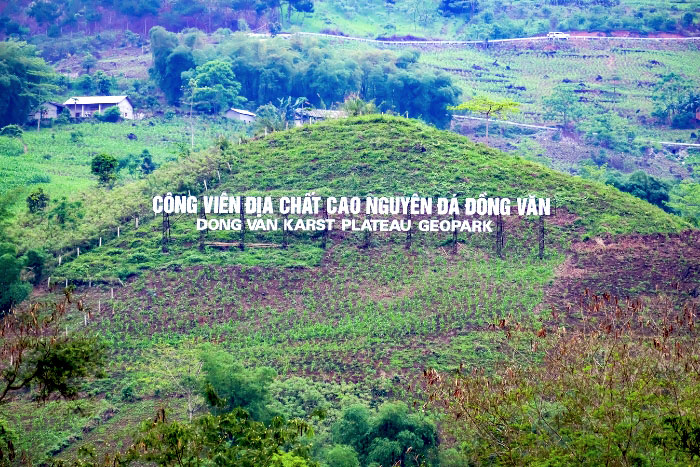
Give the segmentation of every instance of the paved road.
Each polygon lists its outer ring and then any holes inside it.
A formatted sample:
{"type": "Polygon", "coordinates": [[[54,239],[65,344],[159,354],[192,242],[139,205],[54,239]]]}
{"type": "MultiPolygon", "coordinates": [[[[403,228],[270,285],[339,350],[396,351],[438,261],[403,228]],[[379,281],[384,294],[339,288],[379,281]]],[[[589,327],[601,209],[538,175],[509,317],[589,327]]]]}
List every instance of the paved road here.
{"type": "MultiPolygon", "coordinates": [[[[382,40],[345,36],[306,32],[298,32],[297,35],[327,38],[349,41],[353,41],[369,43],[399,45],[458,45],[481,44],[486,42],[483,40],[469,40],[465,41],[455,40],[432,40],[418,41],[382,40]]],[[[611,37],[589,36],[571,36],[567,41],[586,40],[605,40],[628,41],[672,42],[695,41],[700,41],[700,36],[676,38],[670,37],[611,37]]],[[[502,39],[496,39],[488,40],[488,43],[502,43],[528,41],[556,41],[543,36],[537,36],[533,37],[529,37],[502,39]]],[[[279,34],[278,37],[289,37],[293,34],[279,34]]],[[[262,36],[265,34],[257,34],[262,36]]]]}

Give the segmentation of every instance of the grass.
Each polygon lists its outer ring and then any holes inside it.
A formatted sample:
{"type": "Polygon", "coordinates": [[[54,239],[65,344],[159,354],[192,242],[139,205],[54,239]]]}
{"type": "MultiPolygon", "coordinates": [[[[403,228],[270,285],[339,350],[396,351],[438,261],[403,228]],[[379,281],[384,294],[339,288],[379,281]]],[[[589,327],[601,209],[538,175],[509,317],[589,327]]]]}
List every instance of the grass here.
{"type": "MultiPolygon", "coordinates": [[[[19,188],[22,201],[34,187],[41,186],[53,200],[87,190],[97,185],[96,177],[90,173],[90,162],[96,154],[107,153],[119,159],[132,155],[138,156],[147,148],[156,164],[163,164],[174,160],[183,149],[189,147],[189,123],[187,119],[174,118],[169,120],[123,121],[119,123],[103,123],[92,121],[76,124],[45,126],[39,131],[34,128],[27,129],[21,140],[0,137],[0,172],[4,175],[0,184],[0,195],[19,188]]],[[[241,125],[224,119],[218,120],[197,119],[195,129],[195,151],[209,147],[219,134],[225,134],[231,137],[245,131],[241,125]]],[[[130,179],[128,174],[122,173],[122,178],[130,179]]]]}
{"type": "MultiPolygon", "coordinates": [[[[207,342],[233,353],[247,366],[271,365],[279,374],[272,393],[283,409],[302,393],[289,385],[319,392],[323,404],[334,410],[358,400],[373,406],[390,399],[413,400],[416,380],[427,365],[448,371],[464,364],[489,369],[504,356],[529,350],[530,342],[506,339],[492,327],[504,318],[539,326],[549,318],[547,293],[572,241],[601,234],[674,232],[687,227],[681,220],[616,189],[550,170],[544,166],[473,143],[466,138],[404,118],[376,115],[320,123],[271,134],[263,138],[181,156],[143,180],[132,180],[111,190],[93,187],[74,197],[83,201],[82,215],[74,227],[50,225],[39,215],[18,214],[13,232],[24,246],[44,244],[50,252],[66,255],[60,268],[50,261],[54,282],[68,278],[91,315],[87,326],[110,345],[108,377],[85,384],[84,393],[91,397],[78,412],[68,403],[56,403],[39,411],[47,423],[37,424],[31,401],[16,401],[11,408],[19,430],[19,447],[33,446],[37,461],[52,454],[71,460],[80,446],[90,442],[101,452],[125,449],[138,422],[150,418],[157,407],[168,405],[177,419],[185,417],[185,402],[162,366],[195,364],[197,343],[207,342]],[[506,255],[502,260],[494,254],[492,235],[460,234],[458,251],[452,252],[450,234],[415,233],[411,250],[404,249],[404,235],[373,234],[370,248],[362,249],[362,234],[333,234],[325,251],[312,234],[295,234],[288,249],[198,250],[192,218],[175,220],[169,254],[160,253],[160,219],[148,214],[150,195],[166,191],[203,194],[206,179],[209,194],[220,193],[276,196],[314,191],[326,195],[479,194],[516,197],[532,193],[556,198],[560,216],[548,220],[546,258],[538,259],[536,223],[531,219],[506,219],[506,255]],[[79,244],[83,252],[77,259],[68,252],[79,244]],[[119,239],[112,232],[117,225],[122,227],[119,239]],[[140,215],[139,229],[135,229],[134,215],[140,215]],[[103,246],[95,244],[101,234],[103,246]]],[[[84,326],[84,317],[74,313],[67,322],[69,333],[84,326]]],[[[248,241],[280,241],[279,232],[248,236],[248,241]]],[[[318,427],[318,434],[327,434],[333,415],[318,427]]],[[[232,240],[230,232],[208,237],[232,240]]]]}

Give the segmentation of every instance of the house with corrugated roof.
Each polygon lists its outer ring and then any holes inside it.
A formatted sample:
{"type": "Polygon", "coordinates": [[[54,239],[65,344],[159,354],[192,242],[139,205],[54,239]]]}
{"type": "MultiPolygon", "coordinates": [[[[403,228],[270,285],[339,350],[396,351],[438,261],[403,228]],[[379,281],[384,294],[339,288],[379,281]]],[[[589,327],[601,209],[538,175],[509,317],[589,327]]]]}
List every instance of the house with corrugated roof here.
{"type": "Polygon", "coordinates": [[[127,119],[134,119],[134,111],[133,106],[128,96],[78,96],[67,99],[63,104],[69,109],[72,118],[85,118],[90,117],[97,113],[102,113],[105,109],[115,106],[119,108],[122,118],[127,119]]]}
{"type": "Polygon", "coordinates": [[[36,120],[43,119],[54,119],[58,117],[66,106],[56,102],[47,101],[40,105],[34,113],[30,115],[30,119],[36,120]]]}
{"type": "Polygon", "coordinates": [[[241,109],[231,108],[224,114],[226,118],[242,121],[248,123],[254,122],[256,118],[256,114],[252,112],[245,110],[241,109]]]}
{"type": "Polygon", "coordinates": [[[306,123],[313,123],[329,119],[336,119],[346,117],[348,116],[347,112],[340,110],[309,109],[308,109],[295,109],[295,125],[300,126],[306,123]]]}

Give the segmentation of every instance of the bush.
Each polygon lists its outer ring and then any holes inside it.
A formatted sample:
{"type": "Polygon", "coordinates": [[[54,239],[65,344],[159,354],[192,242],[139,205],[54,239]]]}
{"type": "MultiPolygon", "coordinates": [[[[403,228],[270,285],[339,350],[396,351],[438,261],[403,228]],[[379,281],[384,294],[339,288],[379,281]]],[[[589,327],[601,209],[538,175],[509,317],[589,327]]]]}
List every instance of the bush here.
{"type": "Polygon", "coordinates": [[[36,213],[44,210],[48,205],[49,200],[49,196],[45,193],[41,187],[39,187],[33,191],[29,195],[26,200],[28,209],[30,213],[36,213]]]}
{"type": "Polygon", "coordinates": [[[22,144],[18,139],[12,137],[0,136],[0,154],[5,156],[16,157],[21,155],[25,152],[22,144]]]}
{"type": "Polygon", "coordinates": [[[445,421],[445,432],[464,448],[464,465],[488,462],[497,465],[694,465],[700,456],[700,376],[697,371],[700,348],[695,328],[698,323],[697,306],[690,303],[676,310],[672,302],[658,297],[649,302],[619,300],[607,294],[597,296],[586,293],[580,309],[562,310],[562,317],[554,314],[551,322],[540,329],[501,319],[499,326],[509,342],[524,344],[528,350],[506,358],[490,375],[475,369],[448,375],[429,370],[424,374],[431,406],[450,415],[445,421]]]}
{"type": "Polygon", "coordinates": [[[102,114],[97,114],[95,115],[97,119],[103,122],[115,123],[122,119],[121,113],[119,107],[115,106],[111,106],[104,110],[102,114]]]}
{"type": "Polygon", "coordinates": [[[0,129],[0,136],[5,136],[13,138],[20,138],[23,136],[23,132],[22,128],[18,125],[14,124],[10,124],[0,129]]]}

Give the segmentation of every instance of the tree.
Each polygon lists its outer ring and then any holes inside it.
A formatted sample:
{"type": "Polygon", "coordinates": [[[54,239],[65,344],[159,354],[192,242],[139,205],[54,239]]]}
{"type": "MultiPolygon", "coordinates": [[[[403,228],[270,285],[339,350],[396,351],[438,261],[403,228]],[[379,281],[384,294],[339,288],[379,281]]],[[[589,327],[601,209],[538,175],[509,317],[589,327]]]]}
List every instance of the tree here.
{"type": "Polygon", "coordinates": [[[334,445],[324,453],[323,458],[327,465],[337,467],[360,467],[359,457],[353,448],[349,446],[336,444],[334,445]]]}
{"type": "Polygon", "coordinates": [[[118,106],[110,106],[105,109],[101,114],[97,114],[95,115],[100,121],[114,123],[120,121],[122,117],[121,112],[118,106]]]}
{"type": "Polygon", "coordinates": [[[142,174],[147,175],[153,172],[158,166],[153,162],[152,157],[150,153],[147,149],[144,149],[141,155],[142,157],[142,161],[140,167],[142,174]]]}
{"type": "Polygon", "coordinates": [[[546,111],[545,118],[550,119],[559,119],[562,125],[565,129],[584,115],[584,109],[573,90],[569,87],[557,86],[551,95],[543,99],[544,106],[546,111]]]}
{"type": "Polygon", "coordinates": [[[686,219],[697,227],[700,227],[700,183],[695,183],[689,180],[685,180],[674,187],[669,194],[669,200],[666,205],[679,213],[682,217],[686,219]]]}
{"type": "Polygon", "coordinates": [[[66,335],[64,320],[66,314],[74,307],[80,312],[88,313],[81,300],[75,301],[71,291],[66,289],[64,299],[54,302],[34,303],[3,318],[3,334],[4,344],[0,351],[0,404],[7,403],[13,393],[31,388],[36,388],[38,400],[44,401],[55,394],[67,398],[76,397],[83,378],[93,375],[99,375],[104,361],[104,346],[93,337],[76,332],[66,335]]]}
{"type": "Polygon", "coordinates": [[[0,42],[0,127],[10,124],[22,124],[33,111],[46,100],[51,93],[59,89],[52,84],[55,75],[52,69],[36,54],[36,48],[23,42],[9,41],[0,42]]]}
{"type": "Polygon", "coordinates": [[[373,101],[367,102],[361,99],[357,93],[348,95],[345,100],[343,104],[343,108],[349,116],[356,116],[377,113],[377,109],[373,101]]]}
{"type": "Polygon", "coordinates": [[[84,57],[81,63],[82,68],[89,74],[91,70],[91,69],[95,67],[97,63],[97,59],[91,54],[89,53],[84,56],[84,57]]]}
{"type": "MultiPolygon", "coordinates": [[[[694,94],[694,86],[689,80],[682,76],[675,73],[669,73],[662,76],[661,79],[654,88],[652,98],[654,102],[654,110],[652,114],[658,118],[664,119],[668,124],[672,123],[674,116],[684,112],[690,96],[694,94]]],[[[691,111],[695,111],[694,107],[691,111]]]]}
{"type": "Polygon", "coordinates": [[[267,407],[271,400],[269,391],[269,387],[276,374],[273,369],[266,367],[259,367],[254,370],[248,370],[229,353],[217,350],[210,346],[205,346],[202,353],[202,371],[204,375],[205,393],[205,398],[215,413],[227,413],[236,408],[245,409],[255,420],[268,421],[272,415],[267,407]]]}
{"type": "Polygon", "coordinates": [[[614,186],[620,190],[631,194],[663,209],[668,210],[667,202],[669,199],[669,188],[668,184],[651,176],[640,170],[638,170],[625,179],[621,179],[618,177],[607,178],[606,183],[614,186]]]}
{"type": "Polygon", "coordinates": [[[114,156],[102,153],[94,157],[91,163],[91,172],[98,177],[101,184],[107,185],[115,180],[118,166],[118,161],[114,156]]]}
{"type": "Polygon", "coordinates": [[[49,197],[40,186],[30,193],[26,200],[28,209],[32,213],[36,213],[44,210],[48,205],[49,197]]]}
{"type": "Polygon", "coordinates": [[[164,410],[159,413],[154,421],[147,421],[142,424],[140,432],[126,457],[128,463],[136,462],[139,466],[142,461],[163,466],[229,465],[243,467],[269,466],[274,467],[315,467],[319,465],[311,459],[309,447],[302,441],[314,433],[309,424],[299,419],[294,419],[287,421],[277,417],[266,423],[257,421],[245,410],[238,408],[228,413],[217,415],[206,414],[190,422],[166,421],[166,414],[164,410]]]}
{"type": "Polygon", "coordinates": [[[61,14],[59,7],[59,5],[51,1],[41,0],[43,1],[32,2],[28,10],[28,14],[36,20],[38,24],[50,23],[54,22],[61,14]]]}
{"type": "Polygon", "coordinates": [[[119,0],[118,5],[119,11],[129,16],[140,17],[147,15],[153,15],[157,14],[161,6],[161,0],[119,0]]]}
{"type": "Polygon", "coordinates": [[[503,100],[497,99],[492,99],[485,96],[479,96],[457,106],[448,107],[449,110],[466,110],[483,115],[486,119],[486,144],[488,144],[489,126],[489,119],[493,116],[505,118],[508,114],[519,112],[520,103],[507,99],[503,100]]]}
{"type": "Polygon", "coordinates": [[[211,114],[215,114],[227,110],[233,106],[240,106],[245,102],[245,98],[239,96],[241,85],[236,79],[231,63],[221,60],[212,60],[201,65],[192,71],[183,73],[182,79],[190,81],[193,77],[197,84],[193,92],[194,105],[196,109],[211,114]]]}
{"type": "Polygon", "coordinates": [[[150,71],[153,78],[157,81],[159,86],[164,93],[169,103],[175,105],[179,104],[182,93],[183,82],[182,79],[182,73],[194,67],[195,64],[191,49],[179,45],[179,41],[176,35],[167,31],[159,25],[150,30],[151,48],[153,59],[153,66],[150,71]]]}
{"type": "Polygon", "coordinates": [[[351,446],[359,456],[362,465],[388,465],[417,466],[434,463],[437,457],[437,430],[433,424],[420,415],[409,413],[408,407],[402,402],[383,404],[375,416],[371,416],[367,408],[361,405],[351,406],[344,410],[340,419],[332,426],[332,435],[334,443],[351,446]]]}
{"type": "Polygon", "coordinates": [[[97,91],[101,95],[110,95],[113,83],[113,79],[100,70],[93,75],[93,83],[97,91]]]}
{"type": "Polygon", "coordinates": [[[11,243],[0,243],[0,317],[25,300],[31,291],[31,285],[23,280],[22,281],[21,275],[24,265],[23,259],[17,256],[16,248],[11,243]]]}

